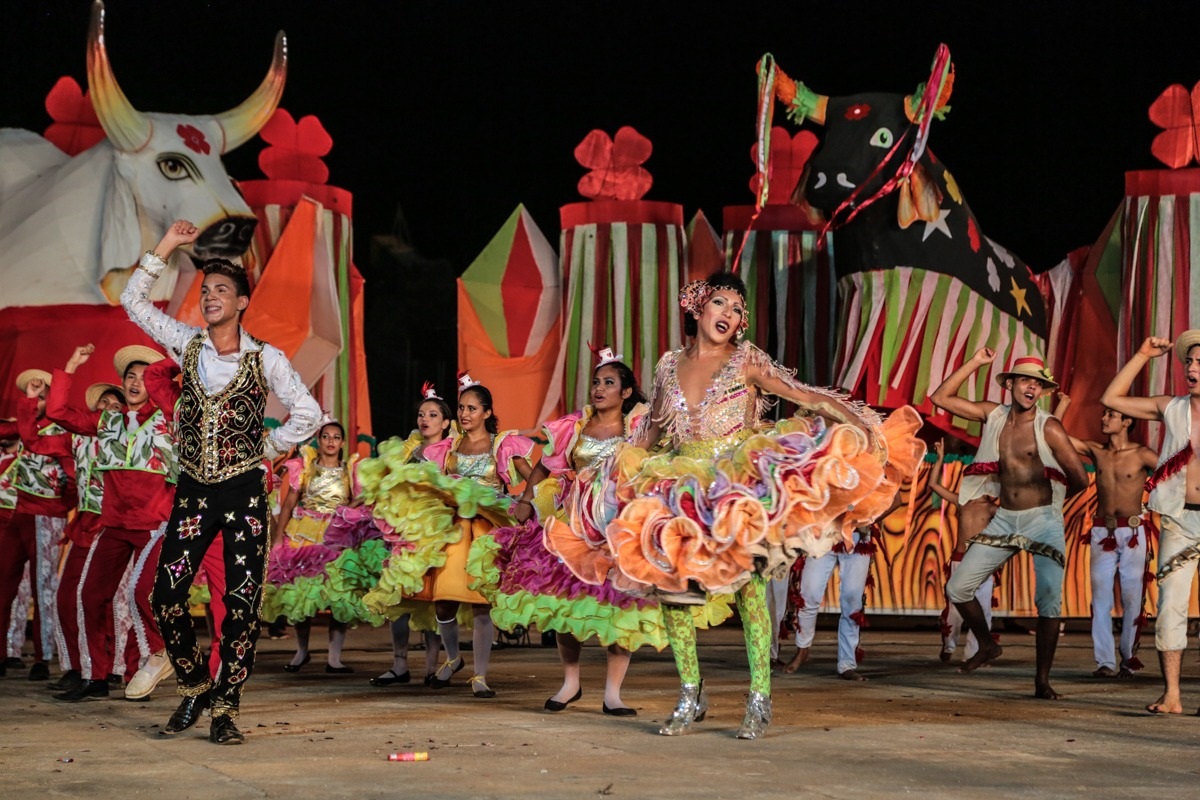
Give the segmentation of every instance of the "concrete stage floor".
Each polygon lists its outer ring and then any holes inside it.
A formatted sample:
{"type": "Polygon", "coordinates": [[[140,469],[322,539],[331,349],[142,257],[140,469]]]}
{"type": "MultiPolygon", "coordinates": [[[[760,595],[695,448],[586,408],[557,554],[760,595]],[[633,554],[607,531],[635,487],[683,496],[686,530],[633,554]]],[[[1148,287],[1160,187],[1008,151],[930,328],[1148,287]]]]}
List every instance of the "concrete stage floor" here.
{"type": "MultiPolygon", "coordinates": [[[[541,709],[561,680],[555,649],[534,646],[497,649],[488,678],[498,697],[479,701],[469,694],[470,659],[452,687],[435,692],[420,685],[424,653],[409,656],[416,683],[381,690],[366,681],[387,668],[391,651],[386,630],[351,630],[344,662],[356,668],[354,675],[324,674],[324,630],[314,630],[315,660],[296,675],[283,672],[294,641],[263,639],[239,722],[248,739],[241,747],[220,747],[207,742],[207,717],[195,729],[168,740],[156,734],[178,701],[169,685],[161,685],[150,702],[98,701],[67,705],[14,669],[0,683],[0,792],[6,800],[37,797],[279,798],[755,798],[764,797],[871,798],[909,794],[926,798],[1200,797],[1200,717],[1151,717],[1142,707],[1160,694],[1151,637],[1142,653],[1149,667],[1133,680],[1096,680],[1088,633],[1072,631],[1062,638],[1054,676],[1062,701],[1032,699],[1033,636],[1004,634],[1005,655],[995,665],[968,676],[939,663],[936,631],[869,629],[864,634],[866,684],[837,679],[835,633],[823,626],[806,669],[774,678],[774,723],[763,741],[736,741],[748,680],[739,627],[700,632],[700,659],[712,705],[707,719],[690,735],[671,739],[654,734],[677,698],[677,679],[669,653],[637,652],[625,686],[624,699],[640,711],[635,719],[618,719],[602,715],[604,653],[594,645],[584,650],[584,699],[554,715],[541,709]],[[427,763],[389,763],[389,752],[428,751],[427,763]]],[[[1184,706],[1189,712],[1200,706],[1200,669],[1194,648],[1184,655],[1184,706]]]]}

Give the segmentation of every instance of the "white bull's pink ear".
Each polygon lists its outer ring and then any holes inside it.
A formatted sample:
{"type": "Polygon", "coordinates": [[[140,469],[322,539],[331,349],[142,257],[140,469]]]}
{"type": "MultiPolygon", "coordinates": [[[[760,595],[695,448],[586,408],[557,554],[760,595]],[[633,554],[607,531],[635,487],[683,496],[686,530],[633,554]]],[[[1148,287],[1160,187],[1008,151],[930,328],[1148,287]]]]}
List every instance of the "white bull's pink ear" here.
{"type": "Polygon", "coordinates": [[[229,152],[254,137],[273,115],[279,104],[286,80],[287,56],[287,42],[285,33],[281,30],[276,37],[272,62],[266,77],[251,96],[231,110],[214,116],[224,133],[224,141],[221,152],[229,152]]]}
{"type": "Polygon", "coordinates": [[[129,102],[117,82],[107,55],[104,32],[104,4],[97,0],[92,7],[87,52],[88,83],[90,96],[101,126],[116,149],[126,152],[137,152],[149,142],[153,128],[152,122],[129,102]]]}

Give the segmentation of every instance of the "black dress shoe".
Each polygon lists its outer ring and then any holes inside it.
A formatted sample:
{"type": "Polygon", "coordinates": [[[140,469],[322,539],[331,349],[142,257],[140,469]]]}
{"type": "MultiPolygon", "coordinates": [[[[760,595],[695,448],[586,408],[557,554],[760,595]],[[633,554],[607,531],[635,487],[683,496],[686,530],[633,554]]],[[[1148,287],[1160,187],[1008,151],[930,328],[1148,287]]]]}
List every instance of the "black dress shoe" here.
{"type": "Polygon", "coordinates": [[[53,691],[69,691],[80,685],[83,681],[81,674],[78,670],[72,669],[62,674],[58,680],[52,681],[47,684],[46,688],[53,691]]]}
{"type": "Polygon", "coordinates": [[[203,711],[209,708],[210,702],[209,694],[206,692],[199,695],[182,698],[181,702],[160,733],[164,735],[172,735],[183,731],[194,726],[199,719],[203,711]]]}
{"type": "Polygon", "coordinates": [[[125,683],[124,677],[111,672],[106,679],[111,688],[123,688],[125,683]]]}
{"type": "Polygon", "coordinates": [[[435,673],[429,673],[424,676],[423,681],[424,686],[429,687],[431,686],[435,678],[435,673]]]}
{"type": "Polygon", "coordinates": [[[26,668],[26,665],[21,658],[9,656],[3,662],[3,666],[10,669],[22,669],[26,668]]]}
{"type": "Polygon", "coordinates": [[[557,701],[552,698],[548,699],[544,705],[545,710],[552,712],[559,712],[564,710],[572,703],[581,699],[582,695],[581,687],[571,698],[564,702],[557,701]]]}
{"type": "Polygon", "coordinates": [[[432,688],[439,689],[448,687],[451,683],[451,679],[453,675],[462,670],[465,666],[465,661],[460,654],[456,659],[445,661],[431,677],[428,684],[432,688]],[[444,674],[445,678],[439,677],[444,674]]]}
{"type": "Polygon", "coordinates": [[[628,707],[620,707],[610,708],[606,703],[602,703],[602,710],[604,714],[619,717],[630,717],[637,716],[637,712],[635,709],[628,707]]]}
{"type": "Polygon", "coordinates": [[[404,673],[398,674],[393,670],[388,671],[379,676],[370,679],[370,685],[380,687],[385,687],[400,684],[408,684],[411,680],[411,673],[407,669],[404,673]]]}
{"type": "Polygon", "coordinates": [[[209,739],[212,743],[226,745],[238,745],[244,742],[245,736],[237,727],[232,717],[226,714],[213,717],[210,728],[209,739]]]}
{"type": "Polygon", "coordinates": [[[311,661],[311,654],[306,654],[302,661],[298,664],[284,664],[283,669],[287,672],[294,673],[299,671],[302,667],[311,661]]]}
{"type": "Polygon", "coordinates": [[[354,672],[353,668],[345,665],[337,667],[327,664],[325,667],[325,672],[329,674],[350,674],[354,672]]]}
{"type": "Polygon", "coordinates": [[[37,661],[30,668],[28,676],[28,680],[33,681],[41,681],[48,680],[49,676],[49,667],[46,661],[37,661]]]}
{"type": "Polygon", "coordinates": [[[88,680],[82,682],[73,689],[54,695],[55,699],[67,702],[78,702],[86,700],[103,700],[109,698],[109,688],[107,682],[98,680],[88,680]]]}

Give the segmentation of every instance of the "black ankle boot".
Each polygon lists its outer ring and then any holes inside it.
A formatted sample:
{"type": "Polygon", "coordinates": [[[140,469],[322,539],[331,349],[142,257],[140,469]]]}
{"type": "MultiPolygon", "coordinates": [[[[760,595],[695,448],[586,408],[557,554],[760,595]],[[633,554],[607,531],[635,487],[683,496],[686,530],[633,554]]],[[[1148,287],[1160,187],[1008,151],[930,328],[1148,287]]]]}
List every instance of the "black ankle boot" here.
{"type": "Polygon", "coordinates": [[[221,714],[213,717],[210,728],[209,738],[212,743],[226,745],[234,745],[243,743],[245,739],[244,735],[237,727],[232,717],[227,714],[221,714]]]}
{"type": "Polygon", "coordinates": [[[210,706],[209,694],[205,692],[199,695],[188,697],[183,697],[181,702],[160,733],[167,735],[172,735],[183,731],[194,726],[199,719],[203,711],[210,706]]]}

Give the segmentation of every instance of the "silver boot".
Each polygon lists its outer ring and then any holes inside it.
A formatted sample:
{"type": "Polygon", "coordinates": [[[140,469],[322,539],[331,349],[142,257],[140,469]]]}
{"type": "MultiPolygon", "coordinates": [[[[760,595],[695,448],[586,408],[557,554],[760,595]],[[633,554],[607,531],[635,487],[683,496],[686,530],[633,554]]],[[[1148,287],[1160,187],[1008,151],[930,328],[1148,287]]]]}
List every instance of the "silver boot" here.
{"type": "Polygon", "coordinates": [[[771,699],[769,695],[755,691],[751,691],[748,697],[744,719],[737,732],[737,738],[750,740],[759,738],[765,735],[767,727],[771,721],[772,713],[771,699]]]}
{"type": "Polygon", "coordinates": [[[669,718],[658,731],[660,735],[673,736],[686,733],[692,723],[702,721],[705,717],[708,707],[707,695],[703,692],[703,680],[698,684],[682,684],[680,696],[676,707],[669,718]]]}

